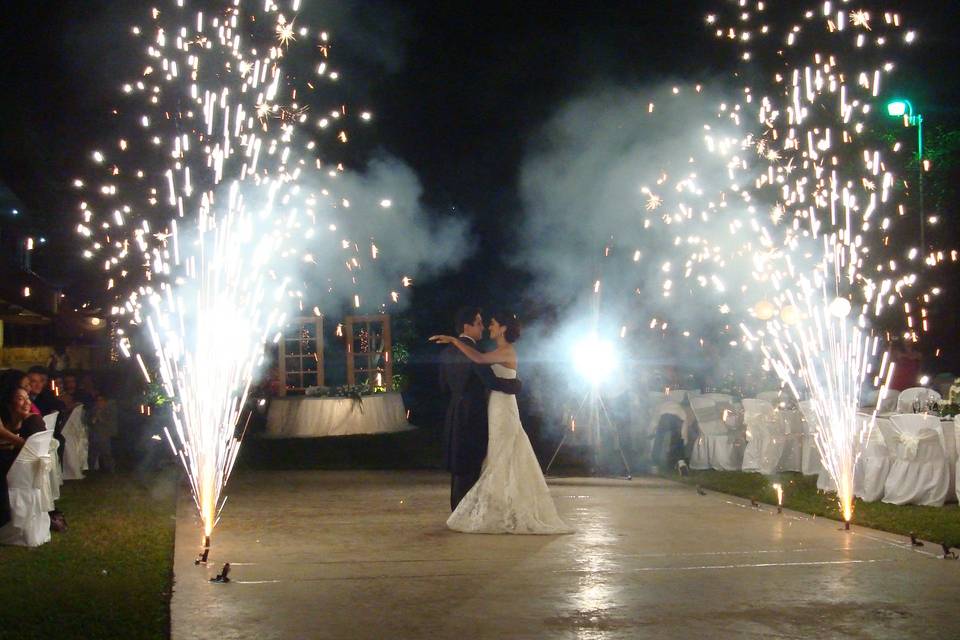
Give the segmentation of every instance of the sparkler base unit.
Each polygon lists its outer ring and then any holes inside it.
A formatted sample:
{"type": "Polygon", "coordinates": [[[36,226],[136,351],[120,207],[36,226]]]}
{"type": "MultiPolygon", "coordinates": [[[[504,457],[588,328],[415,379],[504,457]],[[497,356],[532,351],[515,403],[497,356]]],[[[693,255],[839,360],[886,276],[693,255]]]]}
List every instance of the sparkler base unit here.
{"type": "Polygon", "coordinates": [[[219,583],[227,583],[231,581],[228,575],[230,571],[230,563],[225,563],[221,571],[218,575],[213,578],[210,578],[210,582],[219,583]]]}
{"type": "Polygon", "coordinates": [[[623,466],[625,479],[632,480],[632,473],[621,445],[619,429],[612,422],[608,414],[597,389],[593,387],[581,403],[571,422],[571,428],[566,431],[558,446],[544,470],[544,475],[548,473],[569,435],[573,430],[578,418],[585,414],[587,425],[587,432],[594,439],[594,473],[600,468],[600,433],[602,428],[613,436],[614,449],[618,453],[623,466]]]}
{"type": "Polygon", "coordinates": [[[205,535],[201,552],[198,557],[195,561],[195,565],[205,564],[207,562],[209,553],[211,540],[210,536],[206,536],[205,535]]]}

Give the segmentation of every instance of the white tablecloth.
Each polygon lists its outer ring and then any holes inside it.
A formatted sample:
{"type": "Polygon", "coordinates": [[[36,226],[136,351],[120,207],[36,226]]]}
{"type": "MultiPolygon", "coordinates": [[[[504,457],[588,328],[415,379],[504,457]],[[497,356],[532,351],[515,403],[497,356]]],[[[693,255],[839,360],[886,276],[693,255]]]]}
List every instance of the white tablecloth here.
{"type": "Polygon", "coordinates": [[[277,438],[318,437],[397,432],[410,429],[401,395],[396,392],[362,397],[362,402],[347,398],[322,398],[301,396],[271,399],[267,417],[267,437],[277,438]]]}

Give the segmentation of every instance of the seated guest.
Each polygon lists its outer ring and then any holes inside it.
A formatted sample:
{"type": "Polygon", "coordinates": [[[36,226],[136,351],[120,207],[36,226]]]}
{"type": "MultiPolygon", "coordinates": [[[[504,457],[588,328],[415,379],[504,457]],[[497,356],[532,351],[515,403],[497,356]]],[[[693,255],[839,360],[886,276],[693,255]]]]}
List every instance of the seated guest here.
{"type": "Polygon", "coordinates": [[[31,403],[28,393],[16,383],[9,384],[9,379],[0,396],[0,527],[10,520],[10,508],[6,480],[6,475],[27,439],[32,435],[45,429],[43,419],[31,411],[31,403]]]}
{"type": "Polygon", "coordinates": [[[118,415],[116,403],[105,395],[101,394],[89,405],[84,406],[84,421],[88,427],[89,443],[88,463],[91,470],[100,470],[112,473],[114,469],[114,460],[112,452],[112,438],[118,435],[118,415]]]}
{"type": "Polygon", "coordinates": [[[61,344],[53,348],[54,350],[48,362],[48,372],[51,377],[61,377],[70,367],[70,358],[65,349],[61,344]]]}
{"type": "Polygon", "coordinates": [[[38,365],[30,368],[28,372],[31,399],[40,411],[42,416],[61,409],[60,403],[56,396],[49,387],[47,368],[38,365]]]}
{"type": "Polygon", "coordinates": [[[69,414],[79,403],[78,398],[78,387],[76,374],[67,371],[62,377],[62,385],[60,399],[64,406],[65,412],[69,414]]]}
{"type": "MultiPolygon", "coordinates": [[[[31,389],[29,375],[19,370],[11,369],[3,372],[0,382],[0,390],[14,387],[24,389],[29,395],[31,389]]],[[[31,412],[37,415],[42,415],[37,407],[31,402],[31,412]]]]}

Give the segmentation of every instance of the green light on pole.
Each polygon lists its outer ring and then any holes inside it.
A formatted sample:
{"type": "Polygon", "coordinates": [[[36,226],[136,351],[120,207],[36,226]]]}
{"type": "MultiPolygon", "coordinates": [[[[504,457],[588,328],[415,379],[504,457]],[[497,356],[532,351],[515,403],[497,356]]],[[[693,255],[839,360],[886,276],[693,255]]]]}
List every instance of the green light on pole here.
{"type": "Polygon", "coordinates": [[[924,207],[923,178],[924,169],[923,164],[923,114],[914,113],[914,108],[910,101],[905,99],[896,99],[887,103],[887,112],[891,117],[904,118],[906,126],[916,126],[918,131],[918,140],[916,157],[919,171],[918,180],[919,209],[920,217],[920,246],[921,254],[925,253],[925,216],[924,207]]]}
{"type": "Polygon", "coordinates": [[[902,117],[908,110],[908,102],[901,100],[897,100],[887,103],[887,109],[888,115],[895,117],[902,117]]]}

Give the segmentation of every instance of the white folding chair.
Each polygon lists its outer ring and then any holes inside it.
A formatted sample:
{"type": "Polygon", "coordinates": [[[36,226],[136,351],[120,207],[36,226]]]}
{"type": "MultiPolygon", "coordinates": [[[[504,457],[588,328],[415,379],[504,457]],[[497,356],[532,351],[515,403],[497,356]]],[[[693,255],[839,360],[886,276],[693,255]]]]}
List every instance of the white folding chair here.
{"type": "Polygon", "coordinates": [[[891,413],[897,411],[898,401],[900,395],[900,391],[886,388],[885,395],[880,398],[878,406],[878,413],[891,413]]]}
{"type": "Polygon", "coordinates": [[[915,504],[929,506],[943,506],[950,489],[950,471],[943,441],[943,432],[938,417],[924,414],[896,414],[878,424],[891,457],[891,464],[884,486],[883,502],[894,504],[915,504]]]}
{"type": "Polygon", "coordinates": [[[741,465],[742,450],[737,444],[738,429],[730,426],[723,421],[719,405],[708,399],[694,397],[690,399],[690,404],[698,425],[700,434],[695,444],[690,463],[691,469],[702,469],[709,468],[728,471],[739,470],[741,465]]]}
{"type": "Polygon", "coordinates": [[[927,403],[931,400],[939,401],[941,398],[940,394],[934,390],[923,387],[913,387],[904,390],[899,394],[896,405],[898,413],[912,413],[914,410],[914,404],[918,399],[924,411],[926,409],[927,403]]]}
{"type": "Polygon", "coordinates": [[[670,389],[663,394],[666,400],[671,402],[682,403],[687,399],[688,395],[688,390],[680,389],[670,389]]]}
{"type": "Polygon", "coordinates": [[[12,520],[0,528],[0,544],[36,547],[50,540],[49,498],[49,467],[51,463],[49,455],[50,444],[53,434],[51,430],[45,430],[29,436],[6,476],[12,520]]]}
{"type": "Polygon", "coordinates": [[[87,430],[83,422],[83,405],[77,405],[71,413],[64,426],[62,433],[65,440],[62,476],[64,480],[84,479],[84,473],[88,468],[88,450],[89,444],[87,430]]]}
{"type": "MultiPolygon", "coordinates": [[[[886,418],[878,417],[875,425],[857,463],[854,473],[854,494],[867,502],[873,502],[882,499],[884,494],[884,488],[891,464],[891,458],[879,426],[880,421],[890,421],[886,418]]],[[[871,419],[869,414],[858,414],[858,418],[863,426],[871,419]]]]}
{"type": "Polygon", "coordinates": [[[742,470],[748,472],[759,472],[766,475],[774,473],[783,451],[785,440],[780,432],[780,422],[775,415],[773,405],[765,400],[755,399],[743,399],[743,404],[747,443],[743,453],[742,470]]]}
{"type": "Polygon", "coordinates": [[[781,391],[767,391],[765,392],[761,392],[756,395],[757,399],[763,400],[769,402],[775,407],[779,404],[781,397],[781,391]]]}
{"type": "Polygon", "coordinates": [[[733,397],[729,394],[712,392],[701,394],[699,397],[706,399],[712,400],[719,403],[733,403],[733,397]]]}

